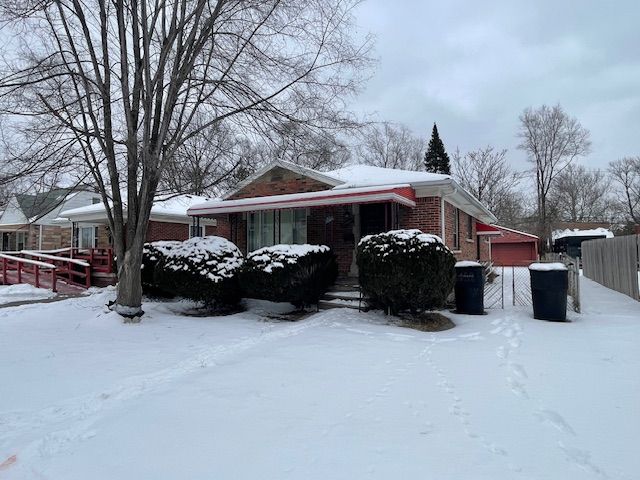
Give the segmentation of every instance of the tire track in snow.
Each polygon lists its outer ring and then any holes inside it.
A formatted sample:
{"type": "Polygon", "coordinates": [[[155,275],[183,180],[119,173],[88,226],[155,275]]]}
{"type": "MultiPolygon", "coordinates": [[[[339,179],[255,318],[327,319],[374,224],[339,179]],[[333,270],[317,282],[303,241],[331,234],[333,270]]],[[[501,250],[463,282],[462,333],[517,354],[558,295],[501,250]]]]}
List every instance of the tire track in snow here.
{"type": "Polygon", "coordinates": [[[88,439],[96,434],[90,429],[98,419],[101,412],[119,407],[125,402],[139,397],[180,379],[203,368],[216,366],[220,361],[274,341],[299,335],[306,330],[325,324],[326,321],[321,314],[316,318],[301,322],[279,329],[272,323],[268,331],[230,344],[201,349],[199,353],[172,366],[154,372],[129,377],[109,389],[99,393],[92,393],[68,399],[53,406],[35,411],[27,412],[14,411],[0,414],[0,448],[13,451],[19,458],[36,456],[47,457],[66,449],[76,441],[88,439]]]}

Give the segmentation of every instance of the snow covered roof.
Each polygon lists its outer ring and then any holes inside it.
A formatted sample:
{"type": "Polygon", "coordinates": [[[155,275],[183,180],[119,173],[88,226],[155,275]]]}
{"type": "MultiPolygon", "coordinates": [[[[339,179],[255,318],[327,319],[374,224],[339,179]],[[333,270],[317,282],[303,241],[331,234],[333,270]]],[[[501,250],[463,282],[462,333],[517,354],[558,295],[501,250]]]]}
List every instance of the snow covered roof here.
{"type": "MultiPolygon", "coordinates": [[[[161,197],[155,200],[151,210],[151,219],[164,220],[174,219],[185,221],[190,220],[187,211],[193,204],[208,204],[218,202],[220,199],[211,199],[206,197],[191,195],[176,195],[178,196],[161,197]]],[[[60,213],[61,219],[67,219],[70,221],[95,221],[106,220],[106,210],[104,204],[101,202],[96,204],[86,206],[64,211],[60,213]]]]}
{"type": "Polygon", "coordinates": [[[416,171],[386,168],[367,165],[357,164],[326,172],[326,174],[344,182],[333,189],[339,189],[398,184],[416,184],[428,182],[439,182],[451,180],[451,176],[447,175],[416,171]]]}
{"type": "Polygon", "coordinates": [[[556,230],[552,232],[552,239],[555,240],[568,237],[592,237],[613,238],[614,234],[610,230],[603,228],[597,228],[593,229],[584,229],[586,230],[574,229],[556,230]]]}

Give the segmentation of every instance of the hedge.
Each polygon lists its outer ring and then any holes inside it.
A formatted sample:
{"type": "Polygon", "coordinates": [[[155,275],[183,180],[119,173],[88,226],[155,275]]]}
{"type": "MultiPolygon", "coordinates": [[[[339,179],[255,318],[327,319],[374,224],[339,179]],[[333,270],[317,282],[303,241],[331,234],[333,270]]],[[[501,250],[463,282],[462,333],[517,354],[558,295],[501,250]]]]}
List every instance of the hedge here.
{"type": "Polygon", "coordinates": [[[455,281],[454,266],[456,262],[455,257],[438,236],[423,233],[419,230],[398,230],[362,237],[357,249],[357,262],[359,270],[359,282],[364,296],[372,307],[388,310],[394,315],[407,309],[413,313],[444,307],[448,294],[452,291],[455,281]]]}
{"type": "Polygon", "coordinates": [[[253,252],[248,255],[241,274],[241,281],[244,293],[248,297],[262,299],[277,302],[288,302],[299,308],[317,303],[320,298],[335,281],[338,271],[335,256],[329,247],[321,245],[306,245],[278,245],[262,248],[253,252]]]}
{"type": "Polygon", "coordinates": [[[238,281],[238,272],[243,263],[243,257],[236,245],[224,238],[213,236],[192,238],[168,249],[164,254],[164,258],[158,266],[156,278],[158,287],[164,291],[168,291],[178,296],[204,302],[209,306],[218,307],[234,306],[241,300],[241,291],[238,281]]]}

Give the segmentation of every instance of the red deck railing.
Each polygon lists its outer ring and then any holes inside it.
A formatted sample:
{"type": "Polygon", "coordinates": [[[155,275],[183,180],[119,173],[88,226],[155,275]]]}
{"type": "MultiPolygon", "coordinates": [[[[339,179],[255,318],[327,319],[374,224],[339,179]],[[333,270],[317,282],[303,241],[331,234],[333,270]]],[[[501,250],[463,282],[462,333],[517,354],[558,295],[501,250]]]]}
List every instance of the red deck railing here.
{"type": "Polygon", "coordinates": [[[86,288],[91,286],[92,274],[98,272],[112,275],[114,269],[113,252],[111,248],[73,248],[42,251],[30,250],[24,250],[17,252],[0,252],[0,266],[2,274],[1,282],[5,284],[18,283],[30,283],[38,287],[43,286],[57,290],[57,280],[61,280],[66,284],[86,288]],[[43,280],[49,285],[43,285],[43,280]]]}
{"type": "Polygon", "coordinates": [[[4,254],[0,254],[0,259],[2,263],[2,280],[3,284],[8,284],[10,276],[15,272],[17,283],[23,283],[23,274],[33,275],[33,283],[38,289],[42,284],[42,275],[48,273],[50,278],[50,286],[53,292],[57,292],[57,268],[55,264],[19,257],[14,255],[4,254]]]}
{"type": "Polygon", "coordinates": [[[57,276],[63,278],[66,283],[86,288],[91,287],[91,264],[84,260],[53,255],[48,252],[30,251],[22,251],[21,253],[26,257],[32,257],[53,264],[56,268],[57,276]]]}

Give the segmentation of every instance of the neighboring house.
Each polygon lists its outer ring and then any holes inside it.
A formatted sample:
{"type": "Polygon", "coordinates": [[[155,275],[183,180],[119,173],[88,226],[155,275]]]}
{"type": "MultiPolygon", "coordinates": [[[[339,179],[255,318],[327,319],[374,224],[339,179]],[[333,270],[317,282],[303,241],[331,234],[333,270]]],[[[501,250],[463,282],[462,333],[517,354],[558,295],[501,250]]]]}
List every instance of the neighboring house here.
{"type": "Polygon", "coordinates": [[[589,229],[576,229],[554,230],[552,233],[553,251],[557,253],[565,253],[569,256],[576,258],[581,256],[581,245],[584,241],[603,238],[613,238],[614,234],[607,228],[600,227],[589,229]]]}
{"type": "Polygon", "coordinates": [[[0,245],[0,251],[17,251],[25,249],[48,250],[69,246],[71,235],[71,222],[54,222],[61,211],[94,204],[101,201],[99,195],[93,192],[62,188],[32,195],[26,194],[18,194],[11,197],[4,211],[0,217],[0,232],[2,237],[0,245]]]}
{"type": "Polygon", "coordinates": [[[495,229],[499,231],[500,235],[491,237],[491,259],[495,265],[512,266],[524,266],[529,264],[538,260],[538,247],[539,237],[526,232],[516,230],[501,226],[495,225],[495,229]]]}
{"type": "MultiPolygon", "coordinates": [[[[192,219],[187,214],[188,207],[196,203],[201,204],[216,201],[204,197],[189,195],[178,195],[156,199],[154,203],[151,212],[147,233],[146,241],[171,240],[185,240],[193,236],[210,235],[215,235],[215,220],[209,220],[198,226],[192,225],[192,219]]],[[[69,236],[67,246],[71,246],[71,239],[73,239],[73,246],[83,248],[107,248],[112,246],[112,240],[109,232],[107,214],[104,204],[100,202],[92,205],[61,211],[56,221],[69,223],[72,227],[73,234],[69,236]]]]}
{"type": "Polygon", "coordinates": [[[477,200],[448,175],[356,165],[327,172],[320,172],[282,161],[276,161],[258,171],[244,181],[221,201],[195,205],[187,211],[198,220],[208,218],[217,220],[217,234],[225,237],[237,244],[243,252],[278,243],[300,243],[323,244],[330,246],[336,254],[341,274],[356,274],[355,249],[358,242],[365,235],[396,229],[416,229],[441,236],[459,259],[488,258],[488,244],[477,235],[477,223],[494,223],[497,219],[477,200]]]}

